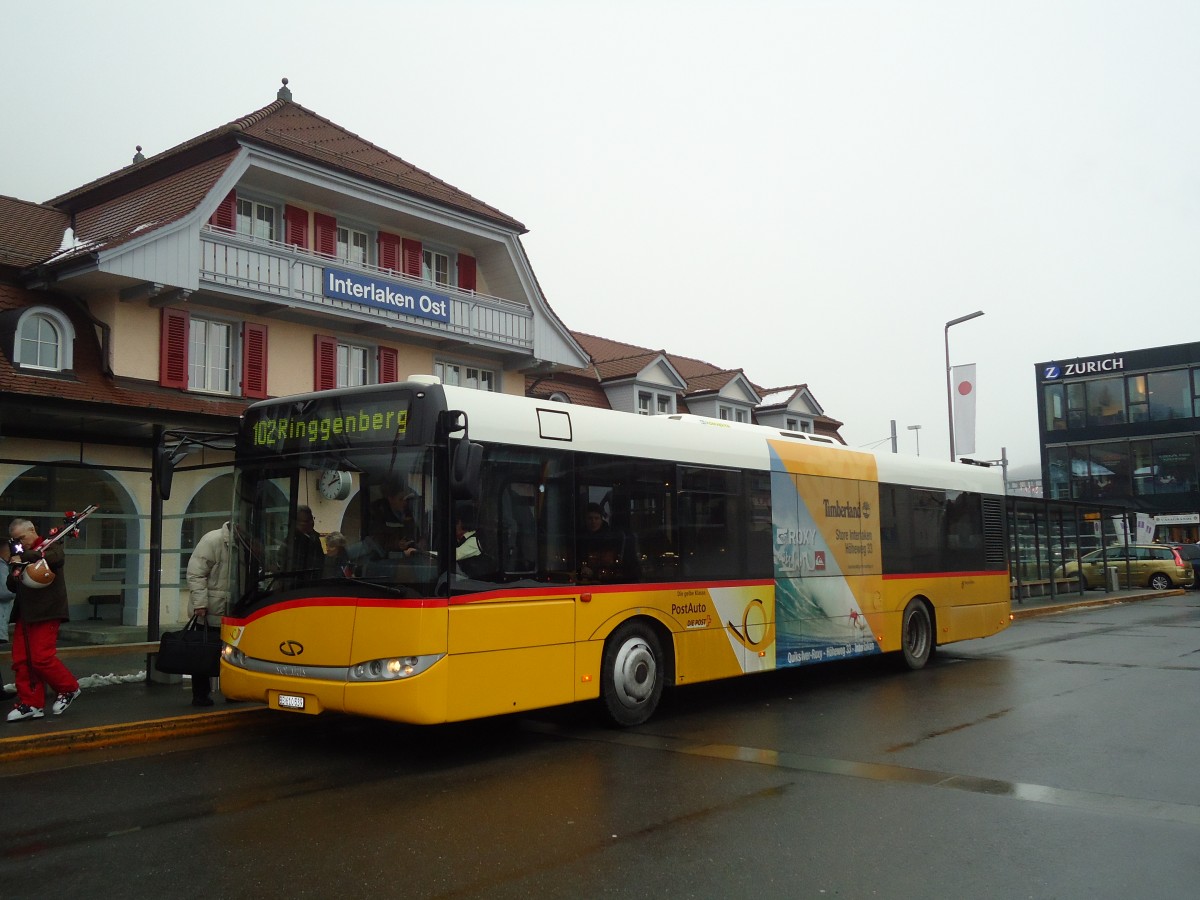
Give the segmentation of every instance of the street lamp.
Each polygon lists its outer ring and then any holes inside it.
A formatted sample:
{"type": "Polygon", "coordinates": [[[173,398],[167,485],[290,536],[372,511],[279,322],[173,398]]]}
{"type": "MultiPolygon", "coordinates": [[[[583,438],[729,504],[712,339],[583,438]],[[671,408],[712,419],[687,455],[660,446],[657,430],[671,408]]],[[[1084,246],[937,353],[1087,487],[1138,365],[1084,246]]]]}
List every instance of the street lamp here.
{"type": "Polygon", "coordinates": [[[956,460],[952,398],[951,371],[948,338],[948,330],[953,326],[982,316],[985,313],[981,310],[946,322],[944,332],[945,340],[946,380],[949,429],[950,457],[952,462],[956,460]]]}
{"type": "Polygon", "coordinates": [[[918,424],[919,425],[913,425],[907,426],[907,429],[915,432],[916,444],[916,454],[919,458],[920,453],[919,448],[919,431],[922,426],[918,424]]]}

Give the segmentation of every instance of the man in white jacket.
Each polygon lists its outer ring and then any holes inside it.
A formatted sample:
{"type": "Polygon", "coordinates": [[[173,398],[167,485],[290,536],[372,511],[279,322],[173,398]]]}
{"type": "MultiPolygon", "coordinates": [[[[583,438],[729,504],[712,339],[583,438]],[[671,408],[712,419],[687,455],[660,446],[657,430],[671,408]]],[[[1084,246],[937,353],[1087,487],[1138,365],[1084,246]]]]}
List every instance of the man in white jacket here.
{"type": "MultiPolygon", "coordinates": [[[[230,523],[226,522],[222,527],[206,533],[197,544],[188,562],[187,579],[190,594],[188,607],[189,617],[197,615],[202,625],[220,627],[222,616],[228,612],[229,600],[231,545],[232,536],[230,523]]],[[[192,675],[193,706],[212,706],[211,683],[209,676],[192,675]]]]}

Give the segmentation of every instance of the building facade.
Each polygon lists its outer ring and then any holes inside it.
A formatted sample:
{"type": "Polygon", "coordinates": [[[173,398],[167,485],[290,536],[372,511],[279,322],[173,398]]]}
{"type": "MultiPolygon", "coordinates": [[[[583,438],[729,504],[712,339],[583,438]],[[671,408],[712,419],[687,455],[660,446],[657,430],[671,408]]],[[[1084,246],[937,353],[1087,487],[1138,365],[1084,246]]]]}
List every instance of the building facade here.
{"type": "MultiPolygon", "coordinates": [[[[256,399],[433,374],[447,383],[647,414],[693,413],[840,437],[804,384],[770,391],[753,384],[740,369],[728,370],[680,356],[570,332],[543,296],[521,243],[522,223],[294,102],[286,81],[272,104],[162,152],[145,156],[139,146],[131,164],[41,204],[0,196],[0,520],[29,515],[46,533],[69,510],[98,505],[69,549],[67,578],[74,620],[94,618],[136,626],[181,621],[187,605],[182,572],[199,537],[227,519],[232,497],[231,457],[217,437],[182,459],[165,502],[151,489],[154,449],[176,433],[229,435],[245,407],[256,399]]],[[[312,485],[316,531],[339,531],[348,507],[324,499],[312,485]]]]}
{"type": "MultiPolygon", "coordinates": [[[[231,433],[244,406],[256,399],[337,386],[401,380],[413,373],[436,373],[446,382],[520,395],[527,374],[584,366],[589,358],[544,299],[520,241],[523,224],[294,102],[286,84],[270,105],[156,155],[137,154],[130,165],[43,204],[0,197],[0,519],[32,515],[46,532],[69,510],[95,503],[100,508],[71,545],[67,575],[74,619],[99,613],[131,625],[150,621],[152,536],[161,528],[161,585],[155,611],[165,623],[182,619],[181,572],[198,537],[226,520],[232,495],[228,453],[210,448],[187,456],[175,476],[170,497],[155,521],[150,474],[154,448],[165,432],[231,433]]],[[[338,508],[314,504],[318,531],[336,530],[338,508]]]]}
{"type": "Polygon", "coordinates": [[[1165,536],[1177,541],[1196,541],[1200,536],[1200,397],[1200,342],[1047,362],[1036,364],[1043,489],[1046,498],[1111,504],[1160,517],[1172,524],[1165,536]]]}

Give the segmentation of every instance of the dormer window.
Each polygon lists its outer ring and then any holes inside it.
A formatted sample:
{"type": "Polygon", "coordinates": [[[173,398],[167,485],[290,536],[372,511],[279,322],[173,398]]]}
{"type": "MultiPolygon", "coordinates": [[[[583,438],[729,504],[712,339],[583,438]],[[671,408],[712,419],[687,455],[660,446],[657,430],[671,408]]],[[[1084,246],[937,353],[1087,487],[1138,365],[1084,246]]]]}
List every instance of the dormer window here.
{"type": "Polygon", "coordinates": [[[14,351],[14,362],[24,368],[59,372],[73,369],[73,354],[74,332],[69,320],[60,311],[44,307],[35,307],[25,312],[19,320],[14,351]]]}
{"type": "Polygon", "coordinates": [[[653,391],[638,391],[638,406],[637,413],[641,415],[669,415],[675,413],[672,395],[653,391]]]}

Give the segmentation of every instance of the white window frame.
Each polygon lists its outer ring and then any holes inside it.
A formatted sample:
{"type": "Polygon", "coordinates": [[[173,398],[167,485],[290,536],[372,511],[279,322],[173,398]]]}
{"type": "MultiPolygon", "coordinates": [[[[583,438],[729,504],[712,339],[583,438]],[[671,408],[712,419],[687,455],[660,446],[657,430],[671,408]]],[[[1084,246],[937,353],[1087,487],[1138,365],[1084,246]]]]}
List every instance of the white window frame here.
{"type": "Polygon", "coordinates": [[[456,277],[452,254],[448,251],[435,247],[422,246],[422,278],[429,284],[451,287],[455,286],[456,277]],[[435,266],[439,258],[445,259],[445,280],[438,280],[435,266]]]}
{"type": "Polygon", "coordinates": [[[272,204],[266,203],[247,197],[238,196],[236,200],[235,219],[235,230],[238,234],[258,240],[276,241],[279,231],[278,224],[280,220],[278,208],[272,204]],[[265,222],[269,228],[262,227],[265,222]],[[245,204],[246,212],[242,211],[245,204]]]}
{"type": "Polygon", "coordinates": [[[644,390],[639,388],[637,392],[637,415],[670,415],[674,413],[674,395],[652,390],[644,390]]]}
{"type": "Polygon", "coordinates": [[[188,350],[188,390],[225,395],[232,395],[237,373],[238,327],[232,322],[191,315],[189,319],[188,350]]]}
{"type": "Polygon", "coordinates": [[[123,519],[112,516],[101,516],[100,521],[100,554],[98,558],[97,569],[98,573],[111,575],[125,571],[126,562],[127,524],[123,519]]]}
{"type": "Polygon", "coordinates": [[[499,389],[499,377],[496,371],[473,363],[451,360],[437,360],[434,365],[434,374],[443,384],[461,386],[496,393],[499,389]]]}
{"type": "Polygon", "coordinates": [[[22,313],[15,329],[12,359],[20,368],[59,372],[73,370],[73,351],[75,339],[74,329],[69,319],[57,309],[38,306],[29,309],[22,313]],[[44,363],[41,350],[47,347],[53,348],[54,361],[48,365],[44,363]],[[26,338],[25,331],[31,327],[37,328],[37,334],[30,340],[26,338]],[[53,340],[45,339],[52,336],[53,340]]]}
{"type": "Polygon", "coordinates": [[[373,349],[366,346],[336,342],[336,386],[339,388],[357,386],[376,383],[373,349]]]}
{"type": "Polygon", "coordinates": [[[339,259],[366,265],[370,263],[369,250],[369,237],[368,233],[359,229],[339,224],[336,229],[337,255],[339,259]]]}

